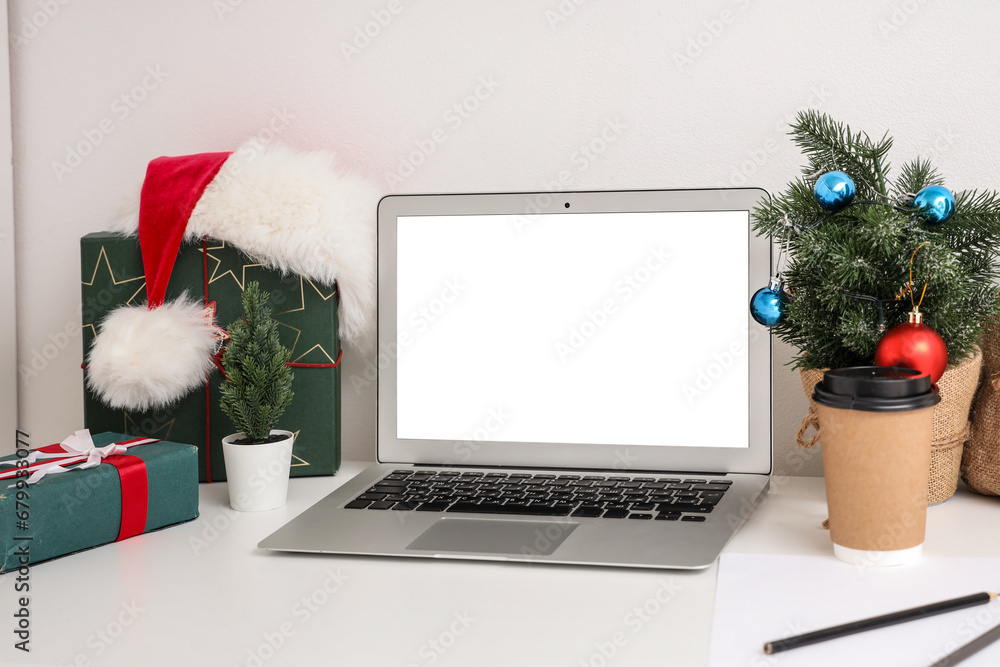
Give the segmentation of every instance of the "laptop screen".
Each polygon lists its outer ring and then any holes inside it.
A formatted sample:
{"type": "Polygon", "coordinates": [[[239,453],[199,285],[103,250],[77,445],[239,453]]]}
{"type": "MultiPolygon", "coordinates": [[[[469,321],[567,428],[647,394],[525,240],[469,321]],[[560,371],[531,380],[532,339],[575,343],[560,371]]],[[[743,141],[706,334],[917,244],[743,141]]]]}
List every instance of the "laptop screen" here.
{"type": "Polygon", "coordinates": [[[770,466],[770,345],[767,332],[750,320],[747,301],[754,290],[767,284],[770,270],[769,244],[750,231],[749,211],[764,193],[758,190],[563,193],[546,207],[530,206],[531,195],[394,195],[383,199],[379,209],[379,461],[429,463],[766,472],[770,466]]]}
{"type": "Polygon", "coordinates": [[[397,218],[397,330],[410,344],[400,347],[397,364],[397,437],[402,439],[746,448],[749,444],[749,373],[745,285],[749,269],[748,211],[680,211],[666,212],[405,216],[397,218]],[[723,404],[726,420],[716,419],[723,404]]]}

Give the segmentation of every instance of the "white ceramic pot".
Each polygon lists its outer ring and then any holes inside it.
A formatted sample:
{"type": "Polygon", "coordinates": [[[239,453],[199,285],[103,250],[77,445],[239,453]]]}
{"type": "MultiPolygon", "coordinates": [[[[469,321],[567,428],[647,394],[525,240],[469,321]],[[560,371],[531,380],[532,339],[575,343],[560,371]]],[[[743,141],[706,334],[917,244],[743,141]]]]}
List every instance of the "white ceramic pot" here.
{"type": "Polygon", "coordinates": [[[263,511],[275,509],[284,505],[286,501],[294,435],[291,431],[272,430],[270,435],[281,435],[285,438],[277,442],[262,444],[242,445],[232,442],[244,438],[244,433],[236,433],[223,438],[223,449],[231,508],[240,511],[263,511]]]}

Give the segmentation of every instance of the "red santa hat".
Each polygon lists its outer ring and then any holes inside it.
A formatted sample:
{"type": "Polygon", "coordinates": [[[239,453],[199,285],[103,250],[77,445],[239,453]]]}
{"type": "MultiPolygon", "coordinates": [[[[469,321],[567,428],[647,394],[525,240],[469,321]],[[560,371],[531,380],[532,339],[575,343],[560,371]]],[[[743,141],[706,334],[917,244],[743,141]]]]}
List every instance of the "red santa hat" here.
{"type": "Polygon", "coordinates": [[[345,343],[368,348],[375,323],[375,219],[379,190],[371,181],[342,171],[329,151],[299,153],[277,144],[263,150],[259,144],[248,144],[233,152],[157,158],[149,164],[138,203],[115,231],[138,234],[146,277],[147,305],[125,306],[112,311],[102,322],[88,359],[88,385],[107,406],[141,411],[170,404],[202,385],[214,365],[212,358],[220,344],[220,331],[214,320],[214,310],[188,298],[165,303],[167,285],[182,241],[208,237],[228,243],[271,267],[326,284],[337,284],[340,296],[340,333],[345,343]]]}

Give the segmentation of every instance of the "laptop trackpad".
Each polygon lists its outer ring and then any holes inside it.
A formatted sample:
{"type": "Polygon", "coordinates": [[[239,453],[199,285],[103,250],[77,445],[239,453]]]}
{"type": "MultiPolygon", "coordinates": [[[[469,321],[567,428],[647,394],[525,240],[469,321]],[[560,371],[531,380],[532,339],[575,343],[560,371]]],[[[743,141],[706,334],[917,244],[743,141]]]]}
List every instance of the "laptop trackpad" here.
{"type": "Polygon", "coordinates": [[[409,545],[405,549],[441,552],[499,553],[523,555],[550,555],[579,525],[573,522],[444,518],[439,520],[409,545]]]}

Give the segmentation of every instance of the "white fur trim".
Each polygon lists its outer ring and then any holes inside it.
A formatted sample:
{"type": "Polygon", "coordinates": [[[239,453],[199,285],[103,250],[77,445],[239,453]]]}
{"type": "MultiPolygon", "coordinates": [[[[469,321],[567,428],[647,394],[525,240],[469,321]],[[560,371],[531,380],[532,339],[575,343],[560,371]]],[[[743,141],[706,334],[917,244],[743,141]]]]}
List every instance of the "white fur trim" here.
{"type": "Polygon", "coordinates": [[[143,306],[116,308],[103,321],[88,360],[88,384],[103,402],[113,408],[140,410],[163,407],[176,401],[198,386],[204,386],[207,374],[214,366],[211,358],[218,344],[217,331],[206,314],[203,305],[186,299],[181,299],[151,310],[143,306]]]}
{"type": "MultiPolygon", "coordinates": [[[[206,236],[226,242],[274,268],[327,284],[337,282],[340,292],[340,333],[346,342],[367,347],[373,338],[376,312],[376,211],[381,192],[370,180],[343,171],[330,151],[297,152],[276,142],[263,150],[258,143],[248,143],[233,153],[201,197],[188,222],[185,238],[189,240],[206,236]]],[[[134,234],[138,228],[138,201],[114,231],[134,234]]]]}

